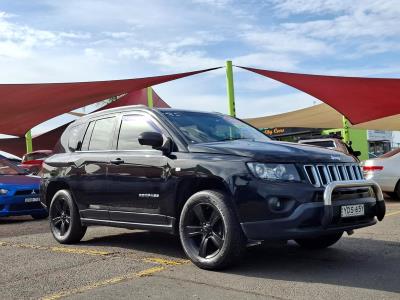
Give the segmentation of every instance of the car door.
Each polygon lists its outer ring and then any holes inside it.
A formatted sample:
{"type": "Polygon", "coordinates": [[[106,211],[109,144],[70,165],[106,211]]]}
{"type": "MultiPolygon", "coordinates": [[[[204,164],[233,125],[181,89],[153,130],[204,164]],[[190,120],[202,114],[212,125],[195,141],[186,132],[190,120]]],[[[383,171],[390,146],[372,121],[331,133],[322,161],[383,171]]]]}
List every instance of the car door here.
{"type": "Polygon", "coordinates": [[[167,196],[170,176],[170,169],[167,157],[163,155],[162,151],[153,149],[149,146],[140,145],[138,141],[138,136],[144,132],[157,132],[165,134],[162,128],[151,116],[146,114],[135,113],[121,116],[120,126],[117,130],[116,150],[110,153],[111,158],[108,170],[108,175],[109,191],[111,195],[110,202],[113,207],[110,210],[110,220],[142,223],[164,224],[168,221],[160,212],[161,201],[167,196]]]}
{"type": "Polygon", "coordinates": [[[88,126],[82,142],[81,150],[77,152],[79,156],[79,163],[80,174],[76,184],[78,188],[77,192],[80,204],[85,207],[80,212],[84,218],[105,219],[109,219],[108,209],[109,203],[109,195],[107,185],[107,169],[110,159],[109,153],[113,146],[112,142],[117,119],[115,115],[91,120],[88,126]]]}

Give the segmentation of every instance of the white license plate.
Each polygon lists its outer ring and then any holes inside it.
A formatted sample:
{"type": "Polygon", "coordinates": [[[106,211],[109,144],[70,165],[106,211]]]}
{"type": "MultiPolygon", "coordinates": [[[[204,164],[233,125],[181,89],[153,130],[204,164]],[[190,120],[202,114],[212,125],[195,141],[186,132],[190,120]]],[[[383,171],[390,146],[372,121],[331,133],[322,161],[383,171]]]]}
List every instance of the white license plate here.
{"type": "Polygon", "coordinates": [[[358,216],[362,216],[365,214],[364,210],[364,206],[363,204],[360,204],[356,205],[352,205],[342,206],[341,209],[341,217],[349,217],[358,216]]]}
{"type": "Polygon", "coordinates": [[[25,198],[25,203],[39,202],[40,200],[40,198],[36,197],[34,198],[25,198]]]}

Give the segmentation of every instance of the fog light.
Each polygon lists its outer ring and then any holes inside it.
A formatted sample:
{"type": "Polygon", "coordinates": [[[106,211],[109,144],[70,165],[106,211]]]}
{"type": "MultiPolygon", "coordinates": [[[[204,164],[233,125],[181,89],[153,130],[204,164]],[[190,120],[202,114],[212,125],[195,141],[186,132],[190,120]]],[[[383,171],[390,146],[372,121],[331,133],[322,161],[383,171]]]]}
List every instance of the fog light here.
{"type": "Polygon", "coordinates": [[[279,211],[283,209],[283,204],[281,200],[277,197],[270,197],[268,201],[270,209],[274,211],[279,211]]]}

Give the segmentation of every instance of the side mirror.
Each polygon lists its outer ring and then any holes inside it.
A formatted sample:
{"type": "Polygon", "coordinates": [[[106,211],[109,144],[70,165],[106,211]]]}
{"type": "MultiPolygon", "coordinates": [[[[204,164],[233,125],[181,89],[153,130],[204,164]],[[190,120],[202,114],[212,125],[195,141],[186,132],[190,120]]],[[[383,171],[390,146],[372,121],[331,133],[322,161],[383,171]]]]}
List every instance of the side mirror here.
{"type": "Polygon", "coordinates": [[[359,151],[355,151],[354,150],[353,155],[357,157],[361,155],[361,152],[359,151]]]}
{"type": "Polygon", "coordinates": [[[162,135],[160,133],[156,132],[144,132],[139,135],[138,140],[141,145],[144,145],[151,146],[156,149],[160,149],[163,145],[164,140],[162,135]]]}

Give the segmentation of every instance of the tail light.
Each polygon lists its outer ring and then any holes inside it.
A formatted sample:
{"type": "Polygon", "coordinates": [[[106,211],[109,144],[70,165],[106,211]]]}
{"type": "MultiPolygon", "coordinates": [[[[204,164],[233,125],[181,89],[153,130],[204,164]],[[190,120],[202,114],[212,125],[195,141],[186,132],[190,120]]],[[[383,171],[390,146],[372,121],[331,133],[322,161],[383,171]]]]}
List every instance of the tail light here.
{"type": "Polygon", "coordinates": [[[375,171],[379,171],[383,170],[384,167],[382,166],[363,166],[363,170],[364,172],[375,171]]]}

